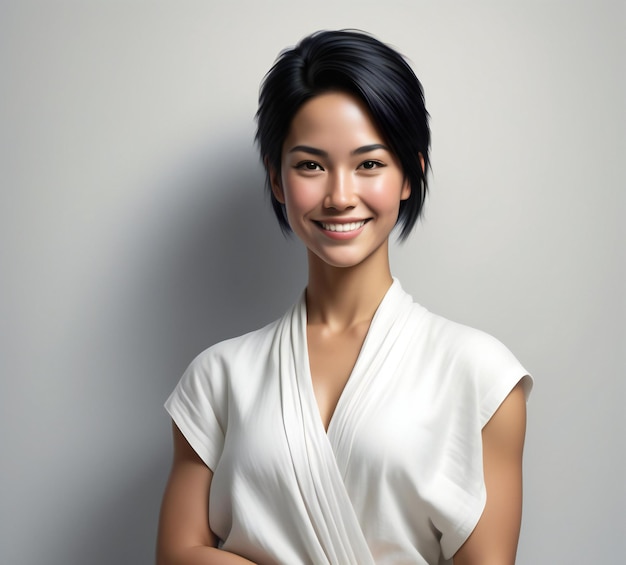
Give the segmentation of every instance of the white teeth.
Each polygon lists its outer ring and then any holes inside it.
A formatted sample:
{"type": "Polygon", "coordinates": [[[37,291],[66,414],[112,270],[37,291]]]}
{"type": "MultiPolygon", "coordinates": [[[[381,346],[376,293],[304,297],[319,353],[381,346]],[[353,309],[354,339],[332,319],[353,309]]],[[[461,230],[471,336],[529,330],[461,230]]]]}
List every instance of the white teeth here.
{"type": "Polygon", "coordinates": [[[347,232],[356,230],[363,226],[366,223],[364,219],[363,221],[348,223],[336,224],[332,224],[320,222],[322,226],[325,230],[336,232],[347,232]]]}

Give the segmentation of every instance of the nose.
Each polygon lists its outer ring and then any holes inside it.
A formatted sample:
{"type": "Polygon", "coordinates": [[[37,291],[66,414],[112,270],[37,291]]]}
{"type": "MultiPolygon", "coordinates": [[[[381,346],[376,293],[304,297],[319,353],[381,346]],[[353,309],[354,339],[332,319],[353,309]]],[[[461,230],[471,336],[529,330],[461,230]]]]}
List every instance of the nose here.
{"type": "Polygon", "coordinates": [[[357,195],[354,180],[349,172],[337,170],[328,176],[326,197],[325,195],[324,206],[329,209],[344,210],[352,208],[356,206],[356,201],[357,195]]]}

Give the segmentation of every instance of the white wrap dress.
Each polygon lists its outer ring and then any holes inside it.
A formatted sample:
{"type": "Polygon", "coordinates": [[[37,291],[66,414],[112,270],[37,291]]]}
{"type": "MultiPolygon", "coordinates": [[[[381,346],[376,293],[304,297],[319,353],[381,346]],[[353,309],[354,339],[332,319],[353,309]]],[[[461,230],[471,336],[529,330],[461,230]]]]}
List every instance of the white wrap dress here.
{"type": "Polygon", "coordinates": [[[306,308],[304,295],[282,318],[257,331],[216,344],[194,359],[165,406],[186,439],[213,473],[209,510],[210,528],[220,539],[220,547],[263,565],[278,564],[389,565],[446,563],[466,540],[479,519],[485,504],[481,430],[520,379],[528,395],[532,379],[506,347],[489,335],[435,315],[413,301],[395,278],[373,319],[358,358],[326,431],[323,425],[312,387],[306,339],[306,308]]]}

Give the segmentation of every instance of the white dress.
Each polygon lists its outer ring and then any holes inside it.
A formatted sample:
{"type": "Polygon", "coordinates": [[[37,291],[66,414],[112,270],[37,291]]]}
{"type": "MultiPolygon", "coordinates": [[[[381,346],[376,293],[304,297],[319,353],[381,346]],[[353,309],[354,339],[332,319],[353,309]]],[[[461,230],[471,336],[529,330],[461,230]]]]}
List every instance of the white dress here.
{"type": "Polygon", "coordinates": [[[520,379],[528,396],[533,380],[508,349],[491,336],[433,314],[415,303],[395,279],[375,314],[360,353],[326,432],[320,417],[311,381],[306,338],[306,306],[303,296],[281,319],[255,332],[217,344],[200,354],[192,363],[166,403],[167,410],[192,447],[213,472],[209,510],[211,530],[221,539],[220,547],[259,563],[358,565],[379,564],[442,564],[450,560],[474,528],[485,506],[481,430],[520,379]]]}

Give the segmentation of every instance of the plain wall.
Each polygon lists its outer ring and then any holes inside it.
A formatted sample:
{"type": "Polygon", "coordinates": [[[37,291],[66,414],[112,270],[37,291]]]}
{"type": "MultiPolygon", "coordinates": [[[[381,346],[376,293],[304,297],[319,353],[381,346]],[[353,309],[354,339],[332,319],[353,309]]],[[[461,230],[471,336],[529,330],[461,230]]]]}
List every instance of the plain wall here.
{"type": "Polygon", "coordinates": [[[298,296],[306,281],[306,266],[300,244],[282,238],[263,192],[263,176],[253,144],[257,86],[279,51],[315,29],[353,27],[368,30],[407,55],[424,85],[433,133],[433,177],[425,217],[408,243],[393,248],[393,271],[417,300],[435,312],[494,334],[513,350],[537,380],[530,404],[525,464],[525,506],[518,564],[614,564],[626,554],[624,437],[626,322],[624,246],[625,132],[625,3],[618,1],[523,2],[317,1],[152,2],[136,0],[78,2],[0,1],[0,423],[1,427],[0,562],[9,565],[149,564],[153,561],[157,514],[170,460],[170,424],[162,404],[192,357],[210,344],[270,322],[298,296]]]}

